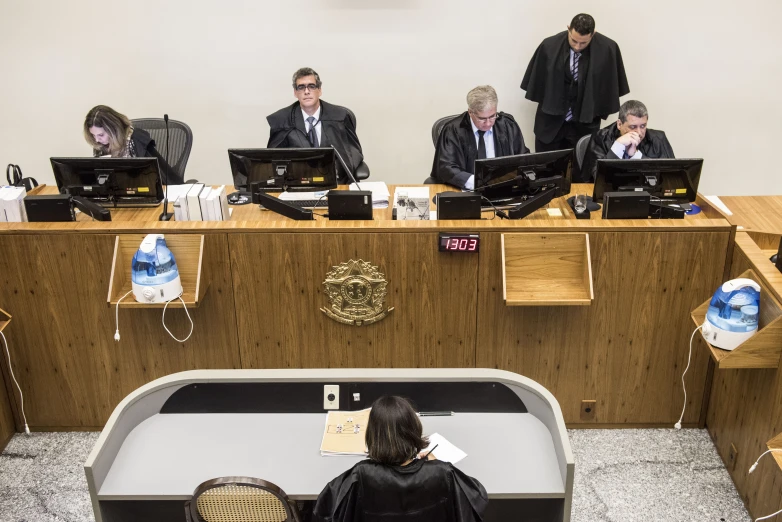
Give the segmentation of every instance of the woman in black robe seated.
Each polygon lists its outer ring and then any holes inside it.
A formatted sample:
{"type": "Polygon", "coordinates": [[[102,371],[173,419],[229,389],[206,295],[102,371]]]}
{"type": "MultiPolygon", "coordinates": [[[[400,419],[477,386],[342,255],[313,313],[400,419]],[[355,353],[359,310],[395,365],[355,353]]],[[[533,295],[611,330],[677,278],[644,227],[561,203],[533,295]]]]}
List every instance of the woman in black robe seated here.
{"type": "Polygon", "coordinates": [[[422,425],[414,409],[406,399],[386,395],[374,402],[370,414],[366,434],[369,459],[362,461],[329,483],[318,497],[314,511],[314,519],[332,522],[378,522],[382,521],[429,522],[463,522],[480,521],[488,502],[487,494],[480,482],[464,474],[449,463],[437,461],[431,453],[426,460],[421,452],[429,443],[422,433],[422,425]]]}

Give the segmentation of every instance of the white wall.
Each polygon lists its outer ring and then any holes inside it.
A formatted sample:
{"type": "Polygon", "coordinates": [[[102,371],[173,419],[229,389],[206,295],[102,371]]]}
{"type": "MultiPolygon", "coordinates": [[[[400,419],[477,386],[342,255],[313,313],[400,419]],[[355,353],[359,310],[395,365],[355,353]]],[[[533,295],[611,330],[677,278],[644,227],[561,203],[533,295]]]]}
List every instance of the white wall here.
{"type": "Polygon", "coordinates": [[[532,0],[224,0],[53,1],[0,1],[3,28],[0,32],[0,163],[20,163],[25,174],[53,184],[48,157],[90,154],[80,132],[83,118],[92,105],[107,104],[132,118],[168,115],[187,122],[194,130],[194,145],[186,175],[211,183],[231,184],[227,147],[264,147],[269,134],[265,116],[294,101],[289,77],[300,66],[314,67],[324,80],[323,99],[352,108],[358,117],[358,132],[373,179],[396,183],[419,183],[428,175],[432,160],[431,125],[438,117],[465,110],[465,92],[479,84],[492,84],[498,91],[501,109],[515,115],[530,146],[534,141],[532,129],[535,107],[518,87],[528,60],[541,39],[562,30],[576,12],[587,11],[597,19],[597,29],[617,41],[623,51],[632,97],[644,101],[650,110],[650,127],[666,130],[677,156],[706,158],[700,191],[709,194],[782,194],[782,182],[777,161],[767,161],[781,149],[775,136],[782,113],[776,92],[782,75],[782,40],[778,39],[782,7],[780,0],[655,1],[640,4],[623,1],[590,2],[532,0]]]}

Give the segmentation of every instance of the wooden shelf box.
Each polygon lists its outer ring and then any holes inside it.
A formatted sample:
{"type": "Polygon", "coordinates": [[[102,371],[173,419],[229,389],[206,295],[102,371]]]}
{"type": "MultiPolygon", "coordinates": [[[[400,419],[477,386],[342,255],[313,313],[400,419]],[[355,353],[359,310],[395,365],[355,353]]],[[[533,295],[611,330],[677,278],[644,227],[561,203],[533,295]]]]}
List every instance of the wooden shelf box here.
{"type": "Polygon", "coordinates": [[[503,296],[507,306],[540,306],[591,305],[594,297],[588,233],[556,233],[546,234],[524,233],[502,234],[503,296]]]}
{"type": "MultiPolygon", "coordinates": [[[[757,282],[761,287],[759,318],[759,327],[757,333],[732,351],[724,350],[713,346],[700,337],[709,350],[712,358],[719,369],[769,369],[778,367],[782,353],[782,307],[764,281],[750,268],[737,278],[748,278],[757,282]]],[[[690,313],[691,317],[697,327],[703,324],[711,299],[711,297],[690,313]]]]}
{"type": "Polygon", "coordinates": [[[11,315],[4,311],[5,310],[0,309],[0,332],[4,330],[7,325],[9,324],[11,319],[11,315]]]}
{"type": "MultiPolygon", "coordinates": [[[[180,234],[165,234],[166,243],[176,260],[183,289],[182,298],[187,308],[197,308],[202,300],[208,286],[208,282],[202,281],[202,272],[204,235],[180,234]]],[[[132,259],[144,238],[145,234],[129,234],[116,236],[108,298],[109,306],[113,305],[132,288],[130,273],[132,259]]],[[[122,300],[121,307],[126,308],[163,308],[166,303],[138,303],[131,294],[122,300]]],[[[181,301],[177,299],[168,304],[169,308],[174,307],[182,307],[181,301]]]]}
{"type": "Polygon", "coordinates": [[[774,458],[778,466],[782,469],[782,433],[781,433],[767,442],[767,446],[769,450],[779,450],[771,453],[774,458]]]}

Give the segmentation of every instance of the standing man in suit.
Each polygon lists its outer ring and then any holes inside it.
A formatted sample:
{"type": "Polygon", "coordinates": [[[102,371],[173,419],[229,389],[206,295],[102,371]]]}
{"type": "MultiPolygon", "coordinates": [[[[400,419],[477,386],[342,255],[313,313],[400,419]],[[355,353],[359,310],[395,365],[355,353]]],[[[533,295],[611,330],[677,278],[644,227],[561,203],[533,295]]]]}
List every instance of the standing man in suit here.
{"type": "Polygon", "coordinates": [[[431,177],[439,182],[470,190],[474,189],[474,160],[529,153],[518,125],[510,114],[497,111],[498,98],[495,90],[491,86],[485,85],[472,89],[467,95],[468,110],[445,124],[438,138],[431,177]]]}
{"type": "Polygon", "coordinates": [[[590,183],[594,182],[598,159],[631,159],[654,158],[674,158],[674,152],[664,132],[647,128],[648,118],[648,110],[642,102],[635,100],[629,100],[622,104],[619,111],[618,120],[593,134],[590,140],[585,156],[579,180],[575,174],[573,181],[590,183]]]}
{"type": "MultiPolygon", "coordinates": [[[[267,148],[313,148],[334,146],[350,170],[353,176],[357,177],[357,172],[365,171],[368,177],[368,168],[363,161],[363,155],[360,143],[356,133],[354,117],[345,108],[325,102],[320,99],[322,92],[322,82],[317,72],[310,68],[301,68],[295,72],[292,79],[294,95],[299,101],[268,116],[267,121],[270,127],[270,135],[267,148]]],[[[338,159],[338,180],[341,185],[349,182],[349,177],[338,159]]]]}
{"type": "Polygon", "coordinates": [[[600,121],[619,109],[619,98],[630,92],[619,47],[612,39],[595,32],[595,21],[589,14],[577,14],[565,31],[545,39],[537,49],[528,66],[520,87],[526,91],[526,98],[538,103],[534,126],[536,152],[574,148],[579,138],[598,130],[600,121]]]}

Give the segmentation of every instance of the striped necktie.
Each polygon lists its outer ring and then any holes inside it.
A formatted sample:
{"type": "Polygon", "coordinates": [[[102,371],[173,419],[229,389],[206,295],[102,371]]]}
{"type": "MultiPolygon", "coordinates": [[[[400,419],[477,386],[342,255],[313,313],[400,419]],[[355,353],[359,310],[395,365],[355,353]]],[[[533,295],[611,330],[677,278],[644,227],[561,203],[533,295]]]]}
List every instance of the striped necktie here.
{"type": "Polygon", "coordinates": [[[309,140],[312,147],[317,148],[319,147],[318,138],[315,128],[315,118],[311,116],[307,118],[307,122],[311,125],[310,126],[308,133],[309,140]]]}
{"type": "MultiPolygon", "coordinates": [[[[572,77],[574,82],[577,83],[578,81],[579,59],[582,53],[578,52],[574,52],[573,55],[571,70],[572,77]]],[[[572,107],[568,109],[565,119],[565,121],[571,121],[573,118],[573,111],[572,107]]]]}

